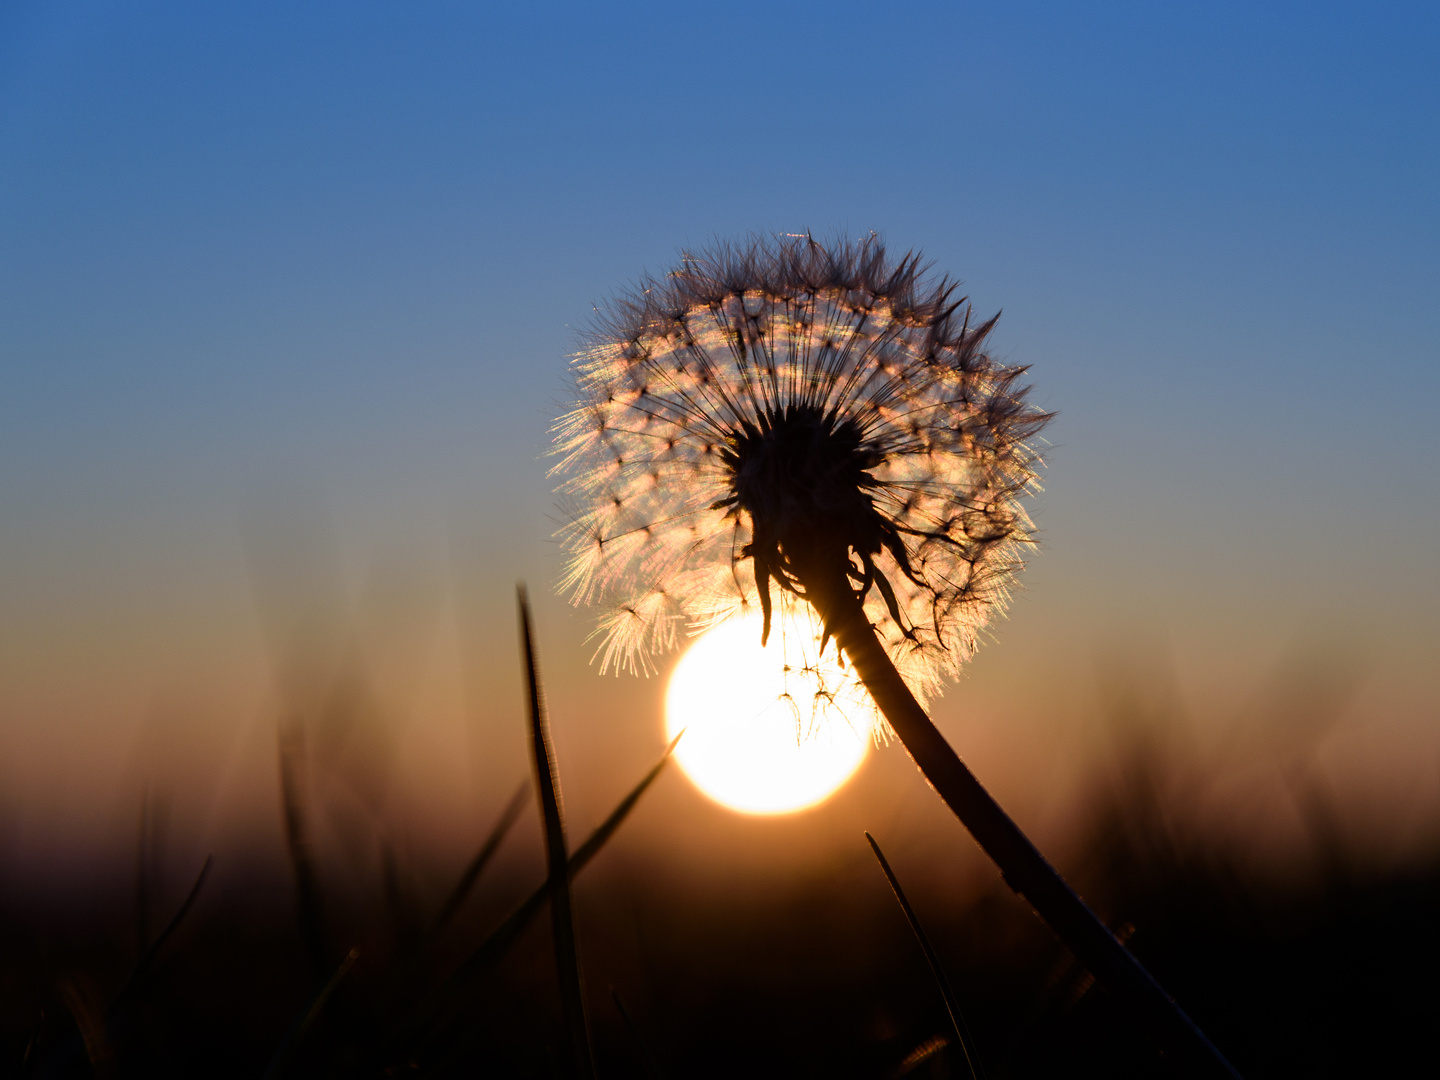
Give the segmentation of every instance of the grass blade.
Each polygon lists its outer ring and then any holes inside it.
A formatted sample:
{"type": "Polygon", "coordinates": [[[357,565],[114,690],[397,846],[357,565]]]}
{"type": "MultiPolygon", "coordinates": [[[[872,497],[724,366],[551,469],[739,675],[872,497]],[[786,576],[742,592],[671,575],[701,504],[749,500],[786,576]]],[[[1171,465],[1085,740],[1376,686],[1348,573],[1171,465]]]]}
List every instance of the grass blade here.
{"type": "Polygon", "coordinates": [[[328,981],[315,996],[306,1011],[292,1027],[277,1049],[264,1074],[266,1080],[280,1075],[304,1036],[314,1024],[335,991],[358,959],[358,949],[352,948],[328,981]]]}
{"type": "Polygon", "coordinates": [[[538,793],[544,821],[555,960],[568,1038],[576,1076],[593,1079],[595,1071],[586,1018],[575,936],[567,852],[559,801],[557,772],[548,732],[535,652],[531,619],[525,590],[522,585],[518,590],[519,619],[527,680],[529,726],[538,793]]]}
{"type": "Polygon", "coordinates": [[[682,730],[669,744],[658,761],[646,775],[616,807],[606,819],[577,850],[570,860],[570,873],[572,877],[595,856],[623,822],[648,787],[659,775],[669,760],[684,733],[682,730]]]}
{"type": "MultiPolygon", "coordinates": [[[[430,1015],[442,1007],[442,1003],[465,985],[498,963],[544,906],[549,897],[550,883],[548,879],[507,917],[415,1011],[419,1018],[430,1015]]],[[[569,858],[568,869],[572,880],[596,856],[628,816],[648,788],[660,775],[683,735],[683,730],[667,747],[658,761],[616,807],[605,820],[569,858]]],[[[416,1019],[410,1029],[412,1033],[424,1026],[424,1020],[416,1019]]]]}
{"type": "Polygon", "coordinates": [[[1240,1075],[1208,1037],[1063,879],[957,755],[906,684],[866,615],[863,605],[842,573],[827,582],[804,582],[804,588],[879,709],[924,776],[1000,870],[1006,883],[1032,905],[1068,948],[1112,993],[1125,1001],[1167,1059],[1197,1075],[1240,1080],[1240,1075]]]}
{"type": "Polygon", "coordinates": [[[431,935],[437,935],[457,913],[486,866],[493,856],[523,809],[529,793],[529,782],[521,782],[504,809],[498,821],[442,906],[435,919],[431,935]]]}
{"type": "MultiPolygon", "coordinates": [[[[466,977],[485,969],[499,959],[546,902],[550,887],[548,880],[518,908],[476,949],[457,973],[466,977]]],[[[624,821],[645,791],[658,776],[670,758],[679,740],[678,734],[656,764],[626,797],[621,801],[607,818],[576,851],[569,861],[569,873],[572,879],[596,855],[624,821]]]]}
{"type": "Polygon", "coordinates": [[[967,1027],[955,996],[936,953],[894,873],[874,837],[867,831],[865,835],[924,954],[943,998],[955,1032],[974,1080],[984,1080],[984,1072],[972,1037],[967,1027]]]}
{"type": "Polygon", "coordinates": [[[526,780],[521,782],[502,812],[500,817],[442,905],[430,928],[390,974],[388,996],[393,1000],[407,981],[419,970],[425,958],[464,903],[485,868],[496,852],[523,809],[529,795],[530,782],[526,780]]]}
{"type": "Polygon", "coordinates": [[[133,992],[163,946],[174,933],[192,908],[210,871],[214,856],[207,855],[198,876],[184,901],[161,933],[142,953],[125,984],[112,1003],[112,1010],[133,992]]]}

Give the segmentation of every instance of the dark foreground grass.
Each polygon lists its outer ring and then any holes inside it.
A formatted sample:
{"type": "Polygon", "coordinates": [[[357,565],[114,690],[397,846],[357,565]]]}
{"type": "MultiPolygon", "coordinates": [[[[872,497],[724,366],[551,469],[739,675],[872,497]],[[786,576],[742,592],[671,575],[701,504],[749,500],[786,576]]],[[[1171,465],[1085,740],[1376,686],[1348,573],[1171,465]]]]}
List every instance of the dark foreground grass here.
{"type": "MultiPolygon", "coordinates": [[[[316,986],[293,907],[262,908],[205,889],[134,984],[133,895],[117,887],[114,904],[66,911],[7,895],[0,949],[0,1076],[199,1076],[568,1075],[564,1025],[547,920],[532,917],[505,952],[468,974],[444,999],[444,1021],[407,1034],[402,1022],[429,991],[466,966],[503,917],[502,897],[524,884],[502,876],[476,884],[483,896],[397,989],[399,949],[378,886],[371,906],[351,904],[329,933],[353,932],[358,955],[316,986]]],[[[943,1000],[860,836],[856,858],[759,896],[697,889],[633,860],[588,884],[580,874],[575,895],[592,1038],[601,1076],[967,1076],[943,1000]]],[[[1320,837],[1308,887],[1262,885],[1245,877],[1224,850],[1164,827],[1152,804],[1120,801],[1094,807],[1083,882],[1114,924],[1135,927],[1130,944],[1183,998],[1249,1077],[1398,1075],[1426,1056],[1440,999],[1433,972],[1440,957],[1440,857],[1391,872],[1366,871],[1330,837],[1320,837]]],[[[911,894],[990,1077],[1171,1076],[1127,1018],[1013,895],[999,885],[976,901],[951,906],[930,889],[911,894]]],[[[920,872],[900,859],[894,870],[902,879],[920,872]]],[[[279,877],[272,888],[286,896],[294,883],[279,877]]]]}
{"type": "MultiPolygon", "coordinates": [[[[199,1077],[573,1076],[593,1066],[598,1076],[694,1077],[1161,1077],[1175,1075],[1123,1008],[1070,956],[1035,914],[1000,882],[979,897],[950,898],[902,854],[875,865],[860,834],[852,857],[765,887],[696,885],[637,855],[607,860],[607,846],[667,764],[672,744],[594,832],[571,849],[559,821],[561,768],[545,736],[541,691],[527,621],[525,655],[539,803],[548,830],[548,874],[528,882],[496,869],[494,857],[522,808],[512,797],[453,882],[403,869],[384,844],[379,878],[367,896],[336,888],[308,838],[300,727],[281,728],[279,788],[289,871],[227,892],[207,859],[168,910],[162,907],[163,834],[144,810],[136,879],[83,903],[19,881],[0,891],[0,1077],[199,1077]],[[558,889],[568,894],[573,914],[548,920],[558,889]]],[[[1405,1075],[1430,1055],[1440,953],[1440,850],[1405,867],[1379,870],[1346,842],[1323,798],[1309,796],[1310,852],[1296,855],[1297,875],[1265,874],[1168,800],[1165,760],[1136,752],[1127,769],[1079,812],[1086,825],[1066,869],[1098,911],[1248,1077],[1405,1075]]]]}

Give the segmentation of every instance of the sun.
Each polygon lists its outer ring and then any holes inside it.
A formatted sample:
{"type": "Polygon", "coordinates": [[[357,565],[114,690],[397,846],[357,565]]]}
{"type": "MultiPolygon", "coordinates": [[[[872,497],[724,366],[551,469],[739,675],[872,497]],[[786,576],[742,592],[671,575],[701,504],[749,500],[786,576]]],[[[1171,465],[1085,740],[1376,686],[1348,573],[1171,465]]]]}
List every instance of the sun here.
{"type": "Polygon", "coordinates": [[[757,615],[733,617],[700,636],[676,665],[668,686],[665,707],[667,738],[685,730],[675,755],[686,774],[706,796],[731,809],[749,814],[783,814],[821,803],[854,775],[871,745],[875,706],[849,670],[840,667],[833,641],[822,659],[816,658],[818,635],[805,616],[778,621],[766,648],[760,646],[761,618],[757,615]]]}

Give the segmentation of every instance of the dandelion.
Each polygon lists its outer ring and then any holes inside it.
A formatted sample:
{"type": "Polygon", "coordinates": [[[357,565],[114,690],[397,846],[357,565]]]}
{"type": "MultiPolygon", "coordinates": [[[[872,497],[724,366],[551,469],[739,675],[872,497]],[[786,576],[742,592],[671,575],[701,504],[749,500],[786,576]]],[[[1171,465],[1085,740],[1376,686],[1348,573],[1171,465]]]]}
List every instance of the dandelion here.
{"type": "Polygon", "coordinates": [[[1096,975],[1136,1005],[1163,1046],[1229,1076],[1234,1074],[1204,1036],[1064,882],[964,765],[928,718],[923,705],[971,654],[986,621],[1003,610],[1033,529],[1020,501],[1035,488],[1036,454],[1030,442],[1049,416],[1026,401],[1022,368],[1000,364],[984,348],[996,319],[977,324],[949,278],[932,279],[914,254],[892,263],[877,238],[821,244],[809,236],[786,236],[689,255],[664,280],[649,279],[611,304],[575,362],[578,402],[555,426],[567,521],[560,536],[569,558],[562,586],[577,603],[600,603],[601,667],[650,671],[654,656],[678,644],[681,628],[700,629],[758,605],[766,640],[775,617],[807,604],[820,619],[822,652],[832,638],[921,770],[1003,872],[1096,975]]]}
{"type": "Polygon", "coordinates": [[[949,280],[928,281],[915,256],[891,264],[878,240],[823,246],[806,236],[687,256],[675,272],[617,301],[577,360],[580,403],[558,423],[557,447],[573,512],[562,536],[570,559],[564,586],[578,602],[602,603],[602,666],[648,671],[654,655],[676,645],[681,627],[702,628],[758,604],[768,637],[774,610],[809,601],[828,621],[838,600],[860,601],[893,662],[922,702],[973,652],[980,628],[1004,607],[1032,527],[1018,500],[1034,486],[1035,455],[1027,443],[1048,416],[1025,402],[1020,369],[999,364],[983,348],[996,319],[973,326],[969,307],[949,280]]]}

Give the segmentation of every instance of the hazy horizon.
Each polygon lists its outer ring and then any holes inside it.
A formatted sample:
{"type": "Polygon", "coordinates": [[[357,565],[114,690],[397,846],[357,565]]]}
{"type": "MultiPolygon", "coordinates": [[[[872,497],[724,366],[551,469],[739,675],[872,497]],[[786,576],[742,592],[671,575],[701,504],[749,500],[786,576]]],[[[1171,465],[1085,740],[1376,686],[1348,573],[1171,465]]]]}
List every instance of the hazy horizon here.
{"type": "MultiPolygon", "coordinates": [[[[177,835],[194,851],[259,837],[278,851],[274,726],[295,697],[350,679],[364,714],[332,746],[356,813],[398,829],[465,848],[526,772],[512,588],[530,585],[567,799],[577,829],[596,823],[662,748],[661,679],[600,678],[589,665],[591,616],[551,595],[560,565],[546,452],[549,425],[566,400],[567,357],[596,305],[689,247],[757,232],[870,232],[961,280],[981,316],[1004,309],[993,344],[1007,362],[1029,365],[1036,403],[1055,411],[1035,513],[1041,542],[1010,615],[936,708],[936,719],[985,781],[1040,835],[1062,837],[1071,801],[1123,741],[1104,718],[1132,684],[1184,730],[1164,736],[1180,758],[1223,772],[1207,796],[1219,816],[1264,813],[1280,838],[1295,833],[1285,787],[1297,769],[1333,789],[1355,831],[1383,849],[1427,844],[1440,797],[1440,630],[1437,274],[1440,20],[1423,5],[1068,9],[1057,5],[738,8],[716,18],[660,6],[600,11],[368,5],[197,9],[184,5],[9,5],[0,14],[0,824],[14,867],[83,877],[101,851],[128,866],[141,790],[168,791],[177,835]]],[[[724,819],[676,774],[628,829],[681,862],[695,834],[754,838],[844,831],[921,783],[891,746],[831,803],[789,824],[724,819]]]]}

